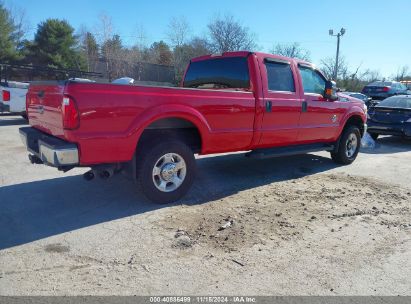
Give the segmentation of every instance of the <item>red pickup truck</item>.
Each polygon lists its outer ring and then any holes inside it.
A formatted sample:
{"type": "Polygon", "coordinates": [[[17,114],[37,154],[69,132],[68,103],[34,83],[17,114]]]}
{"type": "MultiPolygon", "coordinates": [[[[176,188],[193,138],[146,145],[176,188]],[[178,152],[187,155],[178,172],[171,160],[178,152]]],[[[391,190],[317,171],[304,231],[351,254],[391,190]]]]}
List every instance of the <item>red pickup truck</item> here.
{"type": "Polygon", "coordinates": [[[191,60],[180,87],[154,87],[73,81],[32,83],[27,94],[27,111],[31,127],[20,128],[20,135],[29,152],[31,163],[42,163],[66,171],[74,167],[91,167],[84,177],[91,180],[96,175],[106,178],[121,170],[130,173],[146,196],[154,202],[165,203],[178,200],[189,190],[195,175],[195,153],[202,154],[241,151],[249,151],[246,156],[260,158],[325,150],[331,152],[332,160],[342,164],[348,164],[354,161],[359,151],[361,137],[365,132],[366,108],[360,100],[346,96],[340,99],[333,89],[333,84],[313,65],[307,62],[269,54],[249,52],[228,52],[223,54],[202,56],[191,60]]]}

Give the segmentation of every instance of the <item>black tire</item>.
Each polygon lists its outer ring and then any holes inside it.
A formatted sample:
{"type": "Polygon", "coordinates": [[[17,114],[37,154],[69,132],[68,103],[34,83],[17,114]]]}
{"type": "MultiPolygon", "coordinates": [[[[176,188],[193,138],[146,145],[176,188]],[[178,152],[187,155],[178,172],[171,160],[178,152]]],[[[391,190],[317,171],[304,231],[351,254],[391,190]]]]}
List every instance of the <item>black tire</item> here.
{"type": "Polygon", "coordinates": [[[356,126],[349,126],[345,128],[340,138],[339,147],[337,152],[331,152],[331,157],[336,163],[346,165],[351,164],[356,158],[358,154],[361,144],[361,134],[359,128],[356,126]],[[356,147],[354,152],[351,156],[347,155],[347,151],[349,150],[349,144],[350,146],[349,140],[351,140],[354,135],[356,139],[356,147]]]}
{"type": "Polygon", "coordinates": [[[369,134],[374,141],[378,139],[379,135],[380,134],[374,133],[369,133],[369,134]]]}
{"type": "Polygon", "coordinates": [[[26,113],[22,113],[24,114],[21,114],[21,117],[26,120],[28,120],[28,117],[26,113]]]}
{"type": "MultiPolygon", "coordinates": [[[[189,190],[194,180],[196,168],[195,160],[193,152],[184,142],[176,139],[167,140],[155,143],[151,141],[151,142],[142,143],[143,147],[137,154],[137,182],[142,193],[152,202],[160,204],[165,204],[177,201],[185,195],[189,190]],[[171,185],[175,185],[172,181],[168,182],[163,179],[163,174],[182,177],[182,169],[176,169],[170,168],[170,171],[154,176],[153,170],[155,166],[158,168],[158,161],[167,154],[173,155],[173,162],[167,162],[172,166],[178,162],[174,161],[180,157],[184,160],[185,166],[185,172],[182,183],[174,190],[167,189],[171,185]],[[170,192],[161,191],[156,185],[162,182],[166,182],[166,190],[170,192]],[[174,169],[175,173],[169,173],[174,169]]],[[[167,164],[163,162],[162,168],[167,164]]]]}

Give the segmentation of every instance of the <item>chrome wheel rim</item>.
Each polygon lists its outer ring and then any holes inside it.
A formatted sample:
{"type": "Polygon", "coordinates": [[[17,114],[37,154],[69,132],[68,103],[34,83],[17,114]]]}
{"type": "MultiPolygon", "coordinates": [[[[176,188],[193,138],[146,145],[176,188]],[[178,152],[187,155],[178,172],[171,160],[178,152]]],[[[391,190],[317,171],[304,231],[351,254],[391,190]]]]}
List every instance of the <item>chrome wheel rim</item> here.
{"type": "Polygon", "coordinates": [[[159,158],[156,162],[152,171],[152,177],[154,184],[159,191],[164,192],[171,192],[179,188],[184,181],[186,174],[187,170],[185,161],[179,154],[175,153],[167,153],[159,158]]]}
{"type": "Polygon", "coordinates": [[[351,158],[355,153],[357,149],[358,143],[357,136],[353,133],[351,133],[348,137],[346,144],[346,156],[349,158],[351,158]]]}

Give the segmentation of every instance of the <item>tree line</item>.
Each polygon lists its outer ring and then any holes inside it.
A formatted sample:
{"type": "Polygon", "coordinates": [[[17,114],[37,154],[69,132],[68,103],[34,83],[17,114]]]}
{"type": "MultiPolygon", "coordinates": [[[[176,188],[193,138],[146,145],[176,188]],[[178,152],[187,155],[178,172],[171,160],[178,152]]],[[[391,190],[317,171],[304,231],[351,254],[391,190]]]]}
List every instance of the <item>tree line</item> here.
{"type": "MultiPolygon", "coordinates": [[[[146,35],[143,27],[137,28],[135,45],[125,46],[121,36],[116,33],[110,17],[103,14],[99,16],[98,24],[93,31],[83,26],[76,31],[67,20],[61,20],[53,18],[48,19],[37,25],[37,29],[33,39],[28,39],[24,36],[27,31],[24,11],[12,11],[0,3],[0,62],[45,66],[53,68],[63,68],[83,70],[92,72],[96,71],[97,65],[104,63],[106,75],[110,78],[125,76],[130,72],[130,68],[143,62],[174,67],[176,83],[182,76],[186,66],[191,58],[207,54],[241,50],[255,50],[259,48],[254,34],[245,26],[231,15],[217,16],[210,20],[206,27],[206,34],[202,36],[191,35],[191,28],[185,17],[171,18],[167,28],[167,42],[163,40],[156,41],[149,45],[145,44],[146,35]]],[[[359,66],[353,70],[349,68],[346,58],[341,57],[337,71],[337,84],[345,89],[356,91],[360,90],[364,84],[384,78],[377,70],[365,69],[359,66]]],[[[310,61],[310,52],[302,47],[298,42],[286,44],[275,44],[270,53],[306,60],[310,61]]],[[[320,67],[327,76],[331,78],[335,65],[335,61],[332,57],[321,60],[320,67]]],[[[396,80],[411,79],[411,73],[407,66],[399,68],[397,74],[392,76],[396,80]]]]}

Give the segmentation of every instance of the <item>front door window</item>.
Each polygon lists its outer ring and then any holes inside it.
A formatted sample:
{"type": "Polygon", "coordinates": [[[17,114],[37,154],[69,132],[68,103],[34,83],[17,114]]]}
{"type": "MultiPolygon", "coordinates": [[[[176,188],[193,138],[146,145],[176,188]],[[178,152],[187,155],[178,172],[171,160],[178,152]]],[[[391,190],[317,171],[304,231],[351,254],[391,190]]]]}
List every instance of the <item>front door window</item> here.
{"type": "Polygon", "coordinates": [[[316,71],[312,69],[300,66],[299,68],[302,80],[304,91],[304,93],[313,93],[323,95],[325,90],[326,82],[326,80],[316,71]]]}

